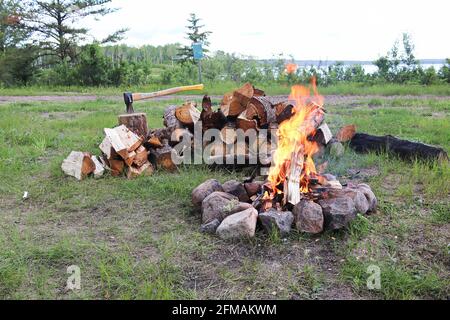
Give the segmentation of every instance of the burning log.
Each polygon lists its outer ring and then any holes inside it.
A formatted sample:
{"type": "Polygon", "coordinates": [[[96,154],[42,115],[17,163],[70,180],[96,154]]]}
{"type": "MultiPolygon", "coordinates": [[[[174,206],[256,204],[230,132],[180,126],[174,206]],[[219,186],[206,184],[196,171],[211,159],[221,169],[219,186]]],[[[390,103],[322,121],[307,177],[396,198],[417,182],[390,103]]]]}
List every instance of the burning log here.
{"type": "Polygon", "coordinates": [[[378,152],[387,152],[396,155],[405,160],[413,160],[417,159],[431,161],[429,160],[448,161],[448,155],[444,149],[426,144],[408,141],[399,139],[390,135],[384,136],[374,136],[362,133],[356,133],[350,142],[350,147],[359,152],[367,152],[371,151],[378,152]]]}
{"type": "Polygon", "coordinates": [[[285,204],[289,203],[295,206],[301,200],[300,185],[300,179],[302,174],[304,161],[304,149],[299,145],[299,150],[293,153],[293,156],[291,157],[290,164],[289,174],[284,182],[284,189],[283,191],[285,196],[284,201],[285,204]]]}

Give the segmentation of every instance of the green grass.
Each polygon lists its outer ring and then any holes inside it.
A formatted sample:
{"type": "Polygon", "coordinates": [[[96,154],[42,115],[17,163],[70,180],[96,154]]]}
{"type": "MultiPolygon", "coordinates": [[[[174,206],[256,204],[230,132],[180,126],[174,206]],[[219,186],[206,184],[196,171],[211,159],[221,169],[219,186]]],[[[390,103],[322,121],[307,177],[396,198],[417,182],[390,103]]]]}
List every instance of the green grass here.
{"type": "MultiPolygon", "coordinates": [[[[411,95],[415,96],[424,95],[450,96],[450,85],[446,84],[432,85],[427,86],[423,85],[379,84],[374,85],[361,83],[341,83],[325,87],[320,87],[321,94],[332,95],[381,95],[385,96],[400,95],[411,95]]],[[[101,87],[57,86],[53,87],[43,86],[13,87],[15,88],[0,88],[0,96],[29,95],[97,95],[101,96],[120,95],[124,92],[150,92],[180,85],[188,85],[189,83],[183,84],[161,85],[151,85],[127,87],[101,87]]],[[[181,94],[197,94],[222,95],[226,92],[234,91],[240,84],[233,82],[216,82],[210,83],[206,82],[204,91],[198,92],[186,92],[181,94]]],[[[290,85],[267,83],[255,83],[254,85],[265,90],[267,94],[274,95],[287,95],[290,91],[290,85]]]]}
{"type": "MultiPolygon", "coordinates": [[[[329,160],[327,171],[337,175],[343,183],[352,180],[365,181],[371,185],[379,201],[379,213],[369,216],[359,216],[347,230],[315,236],[309,236],[296,232],[284,240],[276,234],[259,234],[254,240],[231,244],[199,232],[200,218],[190,205],[190,195],[193,188],[206,179],[214,177],[222,181],[244,177],[244,172],[212,171],[204,166],[182,166],[178,175],[159,171],[152,176],[128,180],[107,175],[99,180],[89,179],[79,182],[62,174],[60,167],[62,160],[73,150],[83,150],[98,154],[104,127],[114,126],[124,104],[104,98],[92,102],[72,103],[21,103],[0,105],[0,279],[0,299],[139,299],[252,298],[261,299],[285,298],[364,298],[405,299],[430,298],[445,299],[449,295],[448,246],[450,239],[449,218],[450,168],[444,164],[405,163],[387,155],[357,155],[347,147],[343,157],[329,160]],[[73,292],[65,290],[67,275],[66,270],[69,265],[80,265],[82,290],[73,292]],[[382,290],[370,290],[366,287],[367,267],[373,263],[381,268],[382,290]],[[29,191],[29,199],[22,200],[23,191],[29,191]],[[354,175],[349,169],[362,171],[354,175]]],[[[392,134],[400,137],[440,145],[449,153],[450,99],[431,97],[366,98],[330,102],[327,106],[327,121],[334,132],[340,125],[355,123],[360,131],[375,134],[392,134]]],[[[182,102],[182,100],[142,102],[138,109],[147,113],[150,128],[162,127],[161,116],[166,105],[182,102]]]]}

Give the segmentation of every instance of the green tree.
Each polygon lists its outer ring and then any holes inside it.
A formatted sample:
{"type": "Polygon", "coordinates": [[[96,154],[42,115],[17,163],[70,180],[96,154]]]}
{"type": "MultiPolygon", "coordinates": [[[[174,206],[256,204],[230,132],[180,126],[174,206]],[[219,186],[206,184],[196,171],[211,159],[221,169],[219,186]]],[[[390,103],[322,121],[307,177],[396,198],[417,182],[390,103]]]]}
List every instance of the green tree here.
{"type": "Polygon", "coordinates": [[[0,83],[7,86],[19,84],[28,84],[35,70],[35,66],[34,62],[36,54],[36,47],[24,43],[28,36],[27,31],[18,28],[23,10],[22,2],[17,0],[0,0],[0,83]]]}
{"type": "Polygon", "coordinates": [[[439,76],[440,78],[448,83],[450,83],[450,58],[448,58],[446,59],[446,63],[444,66],[443,65],[439,71],[439,76]]]}
{"type": "Polygon", "coordinates": [[[199,24],[201,19],[197,17],[195,13],[191,13],[188,20],[189,24],[187,27],[188,30],[186,34],[187,35],[186,39],[190,41],[190,45],[182,46],[178,51],[177,59],[182,63],[189,62],[194,62],[193,52],[192,48],[192,44],[200,42],[203,46],[203,51],[205,55],[209,52],[208,48],[209,44],[208,37],[212,32],[208,31],[204,31],[200,30],[205,26],[199,24]]]}
{"type": "Polygon", "coordinates": [[[98,44],[94,43],[83,47],[80,55],[79,62],[77,70],[77,77],[82,85],[93,86],[108,85],[108,71],[110,67],[106,58],[102,53],[98,44]]]}
{"type": "Polygon", "coordinates": [[[11,48],[15,48],[23,42],[28,36],[28,31],[17,28],[20,23],[20,16],[22,15],[23,9],[21,1],[15,0],[0,0],[0,52],[5,53],[7,49],[11,48]]]}
{"type": "MultiPolygon", "coordinates": [[[[38,42],[45,55],[55,58],[61,62],[68,60],[74,60],[77,54],[77,44],[82,40],[86,40],[89,35],[89,31],[86,27],[81,27],[83,18],[104,16],[117,10],[107,6],[112,0],[29,0],[24,2],[24,7],[28,8],[23,14],[18,26],[23,30],[29,31],[38,42]]],[[[104,43],[116,41],[120,39],[126,30],[122,29],[115,32],[100,42],[104,43]]]]}

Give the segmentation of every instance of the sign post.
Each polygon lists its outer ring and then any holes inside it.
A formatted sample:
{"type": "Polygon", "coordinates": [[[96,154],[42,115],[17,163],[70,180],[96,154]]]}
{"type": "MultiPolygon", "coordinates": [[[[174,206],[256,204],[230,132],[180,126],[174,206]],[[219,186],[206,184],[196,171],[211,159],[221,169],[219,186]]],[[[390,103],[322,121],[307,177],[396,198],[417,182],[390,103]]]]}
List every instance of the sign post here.
{"type": "Polygon", "coordinates": [[[199,83],[202,83],[202,70],[201,61],[203,58],[204,57],[203,52],[202,43],[198,42],[197,43],[193,43],[192,45],[194,60],[196,60],[198,65],[199,81],[199,83]]]}

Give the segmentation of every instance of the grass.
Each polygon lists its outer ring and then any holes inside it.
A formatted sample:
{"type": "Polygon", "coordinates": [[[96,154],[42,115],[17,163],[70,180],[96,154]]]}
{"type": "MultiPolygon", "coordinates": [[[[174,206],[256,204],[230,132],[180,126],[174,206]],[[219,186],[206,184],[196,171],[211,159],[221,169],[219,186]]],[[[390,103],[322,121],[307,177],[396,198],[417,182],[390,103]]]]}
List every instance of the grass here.
{"type": "MultiPolygon", "coordinates": [[[[0,299],[194,299],[198,298],[315,299],[319,298],[444,299],[449,297],[448,246],[450,242],[449,215],[450,171],[447,164],[406,163],[385,155],[356,155],[347,146],[343,158],[330,159],[327,171],[337,175],[341,181],[364,181],[372,186],[379,201],[379,213],[369,216],[358,216],[347,230],[310,237],[296,232],[284,240],[278,234],[260,235],[250,241],[229,243],[199,232],[200,217],[190,205],[190,191],[205,179],[214,177],[222,181],[243,177],[244,172],[212,171],[204,166],[183,166],[177,175],[162,172],[132,180],[107,176],[99,180],[89,179],[79,182],[63,175],[60,169],[61,162],[73,149],[97,153],[103,127],[114,126],[123,107],[122,103],[101,98],[95,101],[75,103],[40,102],[0,105],[0,279],[0,299]],[[67,266],[78,265],[81,270],[81,291],[66,290],[67,266]],[[366,285],[369,265],[377,265],[381,271],[381,290],[369,290],[366,285]],[[22,200],[23,191],[29,191],[29,199],[22,200]]],[[[375,134],[391,134],[401,137],[439,145],[450,152],[449,127],[450,100],[446,98],[426,97],[356,97],[349,100],[330,100],[327,106],[327,121],[333,131],[344,124],[355,123],[360,131],[375,134]]],[[[161,127],[163,107],[182,100],[152,101],[139,104],[139,110],[147,113],[150,127],[161,127]]]]}
{"type": "MultiPolygon", "coordinates": [[[[408,95],[418,96],[423,95],[450,96],[450,85],[446,84],[427,85],[401,84],[380,84],[350,83],[339,83],[341,84],[332,85],[325,87],[321,87],[321,93],[328,95],[374,95],[393,96],[397,95],[401,96],[408,95]]],[[[32,95],[30,96],[47,95],[92,95],[105,96],[120,95],[124,92],[150,92],[181,85],[187,85],[191,83],[183,84],[161,85],[156,84],[152,85],[125,87],[99,87],[57,86],[52,87],[44,86],[35,86],[4,88],[0,88],[0,96],[32,95]]],[[[201,92],[188,92],[183,94],[197,94],[222,95],[226,92],[234,91],[240,84],[233,82],[215,82],[211,83],[205,82],[205,89],[201,92]]],[[[267,94],[274,95],[286,95],[290,93],[290,85],[285,84],[267,83],[254,84],[257,87],[264,88],[267,94]]]]}

